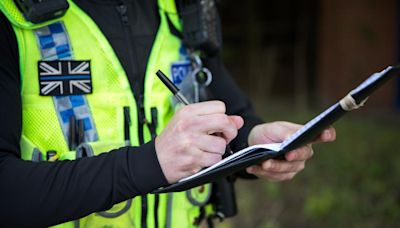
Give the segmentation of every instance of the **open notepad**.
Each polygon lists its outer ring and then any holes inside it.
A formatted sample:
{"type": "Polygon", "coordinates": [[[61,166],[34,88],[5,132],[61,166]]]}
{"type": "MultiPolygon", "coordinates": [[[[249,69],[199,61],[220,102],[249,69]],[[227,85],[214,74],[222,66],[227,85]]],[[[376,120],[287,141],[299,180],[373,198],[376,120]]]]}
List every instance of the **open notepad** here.
{"type": "Polygon", "coordinates": [[[264,144],[254,145],[241,150],[227,157],[214,165],[204,169],[193,175],[180,180],[176,183],[156,190],[154,193],[158,193],[176,191],[181,191],[207,183],[212,182],[224,177],[232,174],[252,165],[259,164],[263,161],[281,156],[287,152],[309,143],[319,135],[323,130],[327,128],[346,113],[362,106],[370,94],[376,89],[389,79],[400,74],[400,66],[391,66],[380,72],[374,74],[349,93],[349,94],[339,101],[311,120],[291,136],[281,143],[269,144],[264,144]]]}

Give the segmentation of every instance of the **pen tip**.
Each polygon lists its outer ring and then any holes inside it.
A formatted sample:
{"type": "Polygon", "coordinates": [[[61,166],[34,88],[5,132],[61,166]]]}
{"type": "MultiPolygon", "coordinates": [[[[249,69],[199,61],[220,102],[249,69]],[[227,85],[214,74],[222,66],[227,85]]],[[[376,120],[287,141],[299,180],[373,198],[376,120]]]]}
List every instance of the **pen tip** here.
{"type": "Polygon", "coordinates": [[[160,70],[159,69],[156,73],[157,76],[162,77],[164,76],[165,78],[165,74],[160,70]]]}

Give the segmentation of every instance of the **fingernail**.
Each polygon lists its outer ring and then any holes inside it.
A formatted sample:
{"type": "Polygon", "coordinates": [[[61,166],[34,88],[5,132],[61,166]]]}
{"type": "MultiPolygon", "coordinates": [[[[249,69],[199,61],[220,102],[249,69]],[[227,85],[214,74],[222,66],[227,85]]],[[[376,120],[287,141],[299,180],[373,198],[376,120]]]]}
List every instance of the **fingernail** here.
{"type": "Polygon", "coordinates": [[[327,140],[331,139],[332,136],[329,130],[325,130],[324,134],[326,139],[329,139],[327,140]]]}

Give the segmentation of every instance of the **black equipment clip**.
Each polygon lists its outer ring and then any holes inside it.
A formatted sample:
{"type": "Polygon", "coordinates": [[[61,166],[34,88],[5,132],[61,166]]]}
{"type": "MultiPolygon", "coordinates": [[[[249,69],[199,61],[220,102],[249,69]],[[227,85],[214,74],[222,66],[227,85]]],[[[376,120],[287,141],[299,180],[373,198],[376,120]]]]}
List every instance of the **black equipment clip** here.
{"type": "Polygon", "coordinates": [[[69,7],[67,0],[14,0],[14,1],[27,20],[35,24],[37,24],[54,19],[62,17],[65,14],[69,7]]]}
{"type": "Polygon", "coordinates": [[[180,15],[182,19],[183,32],[182,30],[183,42],[187,48],[203,51],[207,56],[213,56],[217,54],[222,45],[222,39],[220,23],[220,19],[218,14],[215,0],[180,0],[178,6],[180,15]]]}

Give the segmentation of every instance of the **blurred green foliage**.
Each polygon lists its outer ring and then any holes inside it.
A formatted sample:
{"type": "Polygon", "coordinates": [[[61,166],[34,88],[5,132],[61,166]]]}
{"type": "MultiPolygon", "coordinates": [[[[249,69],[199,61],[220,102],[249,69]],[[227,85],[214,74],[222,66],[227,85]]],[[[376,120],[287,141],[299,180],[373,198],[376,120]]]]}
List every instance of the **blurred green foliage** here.
{"type": "MultiPolygon", "coordinates": [[[[361,112],[349,114],[334,125],[337,131],[337,139],[334,143],[314,145],[315,155],[306,165],[306,169],[296,176],[294,180],[282,183],[272,183],[260,180],[256,181],[240,180],[236,186],[239,209],[239,213],[236,217],[218,225],[218,227],[254,227],[267,228],[292,227],[400,227],[400,125],[389,120],[378,120],[378,118],[367,117],[361,112]]],[[[287,112],[287,115],[277,115],[277,119],[288,119],[295,122],[304,123],[316,114],[303,114],[297,117],[289,116],[292,112],[287,112]]]]}

